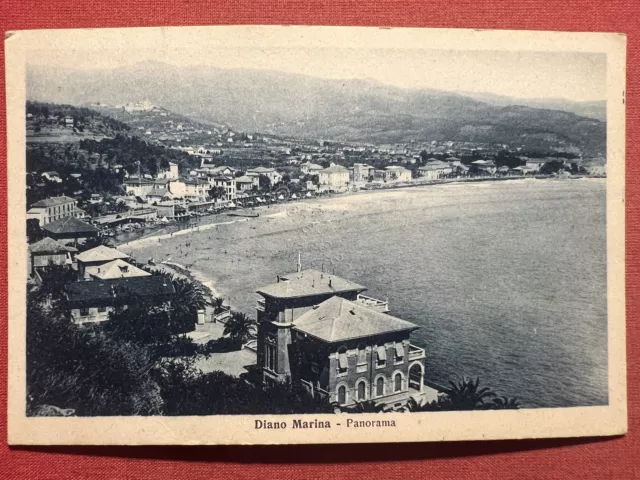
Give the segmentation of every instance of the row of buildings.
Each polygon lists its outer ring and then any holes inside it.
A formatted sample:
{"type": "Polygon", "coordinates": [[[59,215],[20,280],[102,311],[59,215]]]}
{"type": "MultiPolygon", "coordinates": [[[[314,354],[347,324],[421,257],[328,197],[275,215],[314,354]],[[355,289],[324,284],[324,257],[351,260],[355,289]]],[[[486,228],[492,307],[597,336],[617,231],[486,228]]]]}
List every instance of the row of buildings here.
{"type": "Polygon", "coordinates": [[[46,268],[52,265],[60,265],[70,268],[75,274],[75,281],[68,283],[64,286],[64,292],[73,322],[80,325],[100,323],[108,320],[110,312],[119,305],[126,305],[130,299],[152,299],[156,302],[170,301],[175,292],[173,285],[169,278],[163,275],[153,275],[131,263],[129,256],[114,248],[99,246],[81,253],[74,247],[61,240],[46,237],[29,245],[29,269],[31,277],[36,283],[41,282],[46,268]]]}

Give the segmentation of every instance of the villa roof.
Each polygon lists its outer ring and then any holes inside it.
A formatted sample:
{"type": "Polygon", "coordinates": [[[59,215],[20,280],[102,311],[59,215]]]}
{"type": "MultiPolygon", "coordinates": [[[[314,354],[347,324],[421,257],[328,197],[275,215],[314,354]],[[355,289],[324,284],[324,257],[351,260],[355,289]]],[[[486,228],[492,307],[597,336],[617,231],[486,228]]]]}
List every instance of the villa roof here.
{"type": "Polygon", "coordinates": [[[95,227],[74,217],[66,217],[61,219],[60,219],[43,226],[42,229],[54,234],[63,234],[70,233],[68,234],[83,233],[97,233],[100,231],[95,227]]]}
{"type": "Polygon", "coordinates": [[[159,276],[142,276],[127,278],[121,278],[102,280],[74,282],[65,285],[65,290],[69,301],[73,304],[94,304],[100,302],[112,303],[117,296],[123,297],[132,295],[143,297],[174,294],[175,290],[172,283],[166,276],[161,275],[159,276]]]}
{"type": "Polygon", "coordinates": [[[320,173],[340,173],[349,172],[346,168],[339,165],[334,165],[320,171],[320,173]]]}
{"type": "Polygon", "coordinates": [[[327,342],[331,343],[395,332],[410,331],[419,327],[415,324],[387,314],[379,312],[367,307],[340,297],[334,296],[298,317],[294,322],[294,329],[327,342]]]}
{"type": "Polygon", "coordinates": [[[419,167],[419,170],[426,171],[434,170],[438,170],[451,167],[448,163],[437,160],[425,164],[424,166],[419,167]]]}
{"type": "Polygon", "coordinates": [[[248,175],[244,175],[240,177],[238,177],[235,179],[237,183],[252,183],[254,182],[253,177],[247,176],[248,175]]]}
{"type": "Polygon", "coordinates": [[[114,248],[109,247],[101,245],[94,248],[81,253],[76,257],[78,261],[85,262],[96,262],[103,261],[107,262],[112,261],[118,259],[126,259],[130,257],[125,254],[114,248]]]}
{"type": "Polygon", "coordinates": [[[108,279],[150,276],[151,274],[143,270],[120,259],[116,259],[102,266],[99,273],[92,273],[92,276],[104,280],[108,279]]]}
{"type": "Polygon", "coordinates": [[[45,237],[45,238],[28,246],[31,253],[42,254],[50,254],[61,253],[74,252],[78,250],[73,247],[68,247],[49,237],[45,237]]]}
{"type": "Polygon", "coordinates": [[[147,193],[147,196],[154,196],[163,197],[168,194],[170,193],[167,189],[163,188],[152,191],[153,192],[147,193]]]}
{"type": "Polygon", "coordinates": [[[70,202],[75,202],[75,199],[65,196],[58,196],[56,197],[50,197],[39,201],[31,205],[32,209],[34,207],[38,208],[55,206],[69,203],[70,202]]]}
{"type": "Polygon", "coordinates": [[[317,295],[337,293],[351,291],[365,291],[366,287],[342,278],[323,272],[312,269],[279,276],[280,281],[260,288],[257,292],[268,296],[280,298],[293,298],[317,295]]]}
{"type": "Polygon", "coordinates": [[[401,166],[388,166],[387,165],[386,170],[399,171],[403,170],[407,170],[407,169],[401,166]]]}
{"type": "Polygon", "coordinates": [[[275,172],[275,170],[274,168],[264,167],[257,167],[252,169],[252,171],[256,173],[268,173],[275,172]]]}

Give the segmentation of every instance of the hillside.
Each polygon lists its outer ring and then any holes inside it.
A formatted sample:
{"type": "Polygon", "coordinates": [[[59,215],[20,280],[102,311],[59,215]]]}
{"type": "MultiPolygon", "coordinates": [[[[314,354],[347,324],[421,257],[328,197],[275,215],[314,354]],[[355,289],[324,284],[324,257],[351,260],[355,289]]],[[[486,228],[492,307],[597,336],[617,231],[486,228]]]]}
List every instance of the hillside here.
{"type": "Polygon", "coordinates": [[[111,70],[77,71],[52,69],[47,67],[30,67],[28,71],[28,98],[53,100],[70,103],[101,102],[121,104],[147,98],[153,103],[187,116],[227,125],[238,130],[304,138],[380,143],[437,140],[494,142],[533,149],[549,150],[576,147],[590,156],[606,153],[606,123],[564,111],[514,105],[502,106],[451,93],[432,90],[412,90],[397,88],[366,80],[333,80],[262,70],[228,70],[205,67],[179,68],[156,62],[144,62],[135,65],[111,70]]]}
{"type": "Polygon", "coordinates": [[[118,134],[130,131],[129,126],[111,117],[89,109],[74,106],[40,102],[28,102],[26,106],[26,138],[28,143],[58,143],[77,142],[88,139],[99,140],[106,138],[111,138],[118,134]]]}

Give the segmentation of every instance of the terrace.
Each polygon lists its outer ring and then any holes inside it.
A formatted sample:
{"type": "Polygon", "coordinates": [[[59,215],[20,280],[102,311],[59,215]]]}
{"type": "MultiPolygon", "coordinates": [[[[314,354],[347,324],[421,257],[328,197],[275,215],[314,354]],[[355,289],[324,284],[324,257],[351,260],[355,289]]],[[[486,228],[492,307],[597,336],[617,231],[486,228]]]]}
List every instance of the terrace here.
{"type": "Polygon", "coordinates": [[[364,306],[379,312],[384,313],[389,313],[389,301],[384,301],[368,296],[362,294],[358,294],[357,298],[357,302],[364,306]]]}

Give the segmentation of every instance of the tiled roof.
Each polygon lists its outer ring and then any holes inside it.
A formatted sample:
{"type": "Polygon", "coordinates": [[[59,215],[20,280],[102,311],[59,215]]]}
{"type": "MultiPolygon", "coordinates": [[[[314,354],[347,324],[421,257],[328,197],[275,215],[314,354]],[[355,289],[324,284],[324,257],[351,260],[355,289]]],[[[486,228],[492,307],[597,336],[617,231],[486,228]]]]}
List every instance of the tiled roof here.
{"type": "Polygon", "coordinates": [[[68,247],[49,237],[45,237],[45,238],[33,244],[29,245],[29,251],[32,253],[47,254],[60,253],[64,253],[72,251],[78,251],[72,247],[68,247]]]}
{"type": "Polygon", "coordinates": [[[268,173],[275,172],[275,170],[274,168],[262,167],[258,167],[251,170],[256,173],[268,173]]]}
{"type": "Polygon", "coordinates": [[[336,165],[320,170],[320,173],[342,173],[347,172],[349,171],[345,168],[339,165],[336,165]]]}
{"type": "Polygon", "coordinates": [[[281,275],[279,282],[262,287],[256,292],[278,298],[293,298],[306,296],[327,294],[350,291],[365,291],[366,287],[342,278],[315,270],[311,269],[285,275],[281,275]]]}
{"type": "Polygon", "coordinates": [[[340,297],[334,296],[311,310],[307,311],[294,321],[294,329],[327,342],[337,342],[395,332],[415,330],[418,326],[412,323],[366,307],[340,297]]]}
{"type": "Polygon", "coordinates": [[[130,257],[125,254],[114,248],[112,248],[102,245],[101,245],[94,248],[81,253],[76,257],[79,261],[87,263],[87,262],[112,261],[118,259],[126,259],[130,257]]]}
{"type": "Polygon", "coordinates": [[[438,170],[446,168],[450,168],[450,164],[437,160],[436,161],[430,162],[426,164],[423,166],[419,167],[419,170],[425,171],[434,170],[438,170]]]}
{"type": "Polygon", "coordinates": [[[239,183],[253,183],[253,178],[245,175],[237,178],[236,177],[236,182],[239,183]]]}
{"type": "Polygon", "coordinates": [[[138,277],[76,282],[70,283],[65,286],[69,302],[73,304],[112,303],[116,297],[124,298],[132,296],[144,297],[173,295],[175,292],[172,282],[165,276],[140,276],[138,277]]]}
{"type": "Polygon", "coordinates": [[[152,191],[146,195],[149,196],[157,196],[162,197],[168,194],[169,192],[167,189],[163,188],[152,191]]]}
{"type": "Polygon", "coordinates": [[[104,280],[108,279],[150,276],[151,274],[143,270],[120,259],[116,259],[100,267],[100,273],[92,273],[92,276],[104,280]]]}
{"type": "Polygon", "coordinates": [[[76,233],[97,233],[100,231],[93,226],[74,217],[66,217],[50,223],[41,228],[53,234],[76,233]]]}
{"type": "Polygon", "coordinates": [[[45,199],[39,201],[31,205],[31,207],[50,207],[69,203],[70,202],[75,202],[75,199],[65,196],[60,196],[56,197],[52,197],[45,199]]]}

